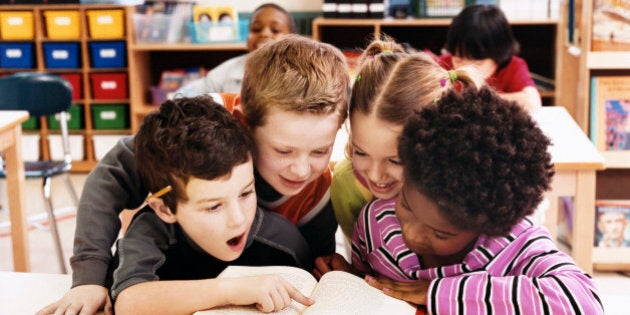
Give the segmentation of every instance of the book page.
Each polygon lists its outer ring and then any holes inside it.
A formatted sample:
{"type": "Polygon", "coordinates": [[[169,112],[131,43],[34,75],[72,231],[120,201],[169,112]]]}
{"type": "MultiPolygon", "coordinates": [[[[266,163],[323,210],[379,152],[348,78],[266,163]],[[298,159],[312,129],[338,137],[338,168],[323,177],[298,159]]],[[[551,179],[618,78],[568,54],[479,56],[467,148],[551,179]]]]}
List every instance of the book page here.
{"type": "MultiPolygon", "coordinates": [[[[296,267],[280,266],[267,266],[263,267],[241,266],[228,266],[217,278],[228,278],[254,276],[272,274],[278,275],[282,277],[288,282],[305,295],[310,296],[317,283],[316,279],[306,271],[296,267]]],[[[215,308],[209,310],[199,311],[193,314],[195,315],[235,314],[263,314],[257,310],[255,306],[236,306],[233,305],[215,308]]],[[[280,311],[269,313],[282,315],[299,314],[304,310],[305,306],[293,301],[290,306],[280,311]]]]}
{"type": "Polygon", "coordinates": [[[386,295],[381,291],[368,285],[365,280],[347,272],[337,271],[333,271],[327,273],[323,276],[311,297],[315,300],[315,304],[307,308],[303,314],[374,314],[376,315],[381,314],[385,315],[396,314],[416,314],[416,307],[404,301],[393,298],[386,295]]]}

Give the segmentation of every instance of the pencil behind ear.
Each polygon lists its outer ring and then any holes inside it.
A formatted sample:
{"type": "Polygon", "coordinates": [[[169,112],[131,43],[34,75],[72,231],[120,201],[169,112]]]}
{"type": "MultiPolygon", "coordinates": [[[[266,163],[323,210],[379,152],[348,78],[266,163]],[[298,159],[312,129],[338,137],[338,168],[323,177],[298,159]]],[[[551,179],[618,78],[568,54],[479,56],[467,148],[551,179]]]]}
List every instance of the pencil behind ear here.
{"type": "Polygon", "coordinates": [[[174,223],[178,220],[175,215],[165,204],[162,198],[150,198],[148,201],[148,205],[152,208],[158,217],[163,221],[167,223],[174,223]]]}

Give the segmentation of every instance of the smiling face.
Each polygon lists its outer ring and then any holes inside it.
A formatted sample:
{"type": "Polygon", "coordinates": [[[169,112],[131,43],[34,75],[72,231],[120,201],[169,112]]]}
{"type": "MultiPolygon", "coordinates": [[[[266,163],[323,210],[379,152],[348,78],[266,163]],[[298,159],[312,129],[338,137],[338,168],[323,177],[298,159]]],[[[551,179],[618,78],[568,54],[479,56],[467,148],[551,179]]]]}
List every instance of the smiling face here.
{"type": "Polygon", "coordinates": [[[395,210],[396,216],[400,222],[404,241],[408,248],[415,253],[423,257],[433,257],[439,261],[461,261],[465,255],[469,252],[479,235],[479,233],[455,227],[450,222],[439,210],[437,205],[415,188],[407,187],[403,187],[402,192],[397,200],[395,210]]]}
{"type": "Polygon", "coordinates": [[[196,178],[191,178],[186,187],[186,194],[190,200],[184,202],[178,201],[176,214],[172,214],[172,221],[178,222],[182,228],[196,244],[209,254],[223,261],[232,261],[238,258],[243,252],[249,231],[256,212],[256,196],[254,186],[253,165],[251,161],[238,165],[233,168],[230,176],[212,180],[204,180],[196,178]]]}
{"type": "Polygon", "coordinates": [[[258,48],[265,43],[276,38],[281,35],[291,33],[288,19],[285,13],[272,7],[267,7],[254,13],[255,14],[250,21],[249,32],[247,43],[247,47],[250,52],[258,48]]]}
{"type": "Polygon", "coordinates": [[[368,115],[358,112],[354,112],[351,117],[351,121],[352,161],[354,170],[358,172],[366,181],[367,187],[375,197],[383,199],[389,199],[395,197],[399,192],[402,186],[403,180],[403,169],[398,154],[397,146],[399,137],[402,131],[402,126],[391,124],[377,118],[373,115],[368,115]]]}
{"type": "Polygon", "coordinates": [[[285,111],[271,107],[265,117],[265,123],[261,126],[253,129],[253,136],[256,147],[255,159],[255,166],[258,173],[277,191],[283,195],[291,196],[297,194],[308,184],[320,176],[328,166],[337,131],[340,127],[339,114],[324,115],[301,112],[293,112],[285,111]]]}

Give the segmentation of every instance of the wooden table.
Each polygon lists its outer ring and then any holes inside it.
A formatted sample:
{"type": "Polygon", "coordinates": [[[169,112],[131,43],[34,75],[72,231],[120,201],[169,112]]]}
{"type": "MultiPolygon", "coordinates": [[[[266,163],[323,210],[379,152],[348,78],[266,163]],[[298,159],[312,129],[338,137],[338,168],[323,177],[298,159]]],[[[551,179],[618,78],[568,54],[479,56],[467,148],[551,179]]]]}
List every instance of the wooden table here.
{"type": "Polygon", "coordinates": [[[64,295],[70,288],[72,280],[71,275],[65,274],[21,273],[23,272],[0,272],[0,314],[34,314],[40,309],[47,305],[56,301],[64,295]]]}
{"type": "Polygon", "coordinates": [[[552,144],[549,149],[554,163],[556,172],[550,190],[546,195],[550,202],[550,206],[545,217],[545,224],[549,229],[555,239],[557,232],[559,197],[564,196],[572,196],[574,205],[573,214],[573,228],[571,242],[572,246],[571,255],[582,269],[589,274],[593,272],[593,248],[594,240],[596,171],[604,169],[604,158],[583,132],[563,106],[553,106],[542,108],[533,116],[547,136],[551,139],[552,144]]]}
{"type": "Polygon", "coordinates": [[[28,245],[26,213],[23,212],[25,179],[24,166],[22,159],[21,148],[21,123],[27,120],[29,117],[28,111],[0,111],[0,151],[4,151],[4,156],[6,163],[6,171],[7,191],[11,225],[11,234],[13,250],[13,263],[15,271],[30,271],[30,262],[28,252],[28,245]]]}

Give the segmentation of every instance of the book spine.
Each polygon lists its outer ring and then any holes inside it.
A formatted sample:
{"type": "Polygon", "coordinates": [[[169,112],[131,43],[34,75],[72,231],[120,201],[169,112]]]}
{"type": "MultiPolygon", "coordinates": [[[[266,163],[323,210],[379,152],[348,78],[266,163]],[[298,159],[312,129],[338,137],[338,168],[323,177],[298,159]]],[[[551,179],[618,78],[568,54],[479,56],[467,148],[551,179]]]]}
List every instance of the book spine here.
{"type": "MultiPolygon", "coordinates": [[[[589,131],[591,142],[597,147],[597,134],[598,136],[597,127],[597,110],[598,106],[597,101],[597,77],[592,75],[590,82],[590,112],[589,131]]],[[[606,128],[603,125],[602,128],[606,128]]]]}

